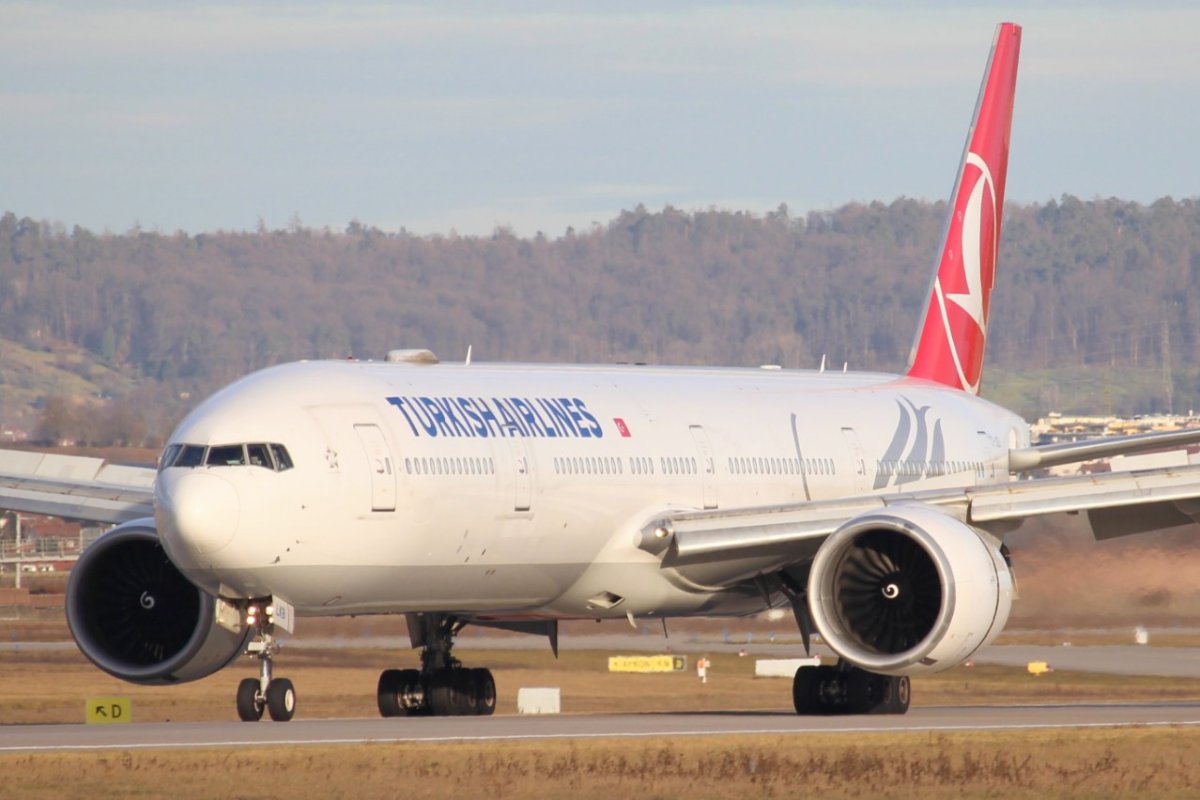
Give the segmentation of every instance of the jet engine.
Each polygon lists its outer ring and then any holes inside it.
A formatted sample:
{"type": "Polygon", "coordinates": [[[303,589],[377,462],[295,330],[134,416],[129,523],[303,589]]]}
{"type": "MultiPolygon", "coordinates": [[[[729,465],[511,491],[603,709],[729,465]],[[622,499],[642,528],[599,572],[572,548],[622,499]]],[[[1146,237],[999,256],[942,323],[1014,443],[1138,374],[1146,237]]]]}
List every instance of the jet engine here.
{"type": "Polygon", "coordinates": [[[985,533],[931,507],[913,504],[894,506],[852,518],[825,541],[816,554],[809,577],[808,592],[813,621],[827,644],[846,661],[874,673],[897,676],[934,672],[960,664],[999,633],[1008,619],[1013,595],[1012,573],[998,542],[985,533]]]}
{"type": "Polygon", "coordinates": [[[240,624],[240,615],[227,605],[222,622],[217,622],[222,603],[190,583],[171,563],[159,543],[153,518],[131,521],[104,534],[85,550],[72,570],[67,588],[66,605],[69,627],[79,648],[97,667],[118,678],[138,684],[166,684],[200,679],[220,669],[240,654],[250,629],[240,624]]]}

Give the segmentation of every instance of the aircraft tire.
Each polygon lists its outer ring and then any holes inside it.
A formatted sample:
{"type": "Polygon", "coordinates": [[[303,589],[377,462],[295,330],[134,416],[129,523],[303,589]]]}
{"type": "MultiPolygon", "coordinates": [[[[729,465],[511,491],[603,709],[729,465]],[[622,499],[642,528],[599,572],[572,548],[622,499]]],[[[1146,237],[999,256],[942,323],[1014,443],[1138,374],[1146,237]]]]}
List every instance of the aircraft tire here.
{"type": "Polygon", "coordinates": [[[292,682],[285,678],[273,679],[267,689],[266,706],[272,721],[283,722],[290,721],[294,716],[296,704],[296,695],[292,682]]]}
{"type": "MultiPolygon", "coordinates": [[[[422,685],[420,670],[415,669],[398,670],[400,675],[398,692],[405,695],[420,694],[422,685]]],[[[413,716],[428,713],[427,700],[425,706],[413,707],[407,706],[402,699],[398,699],[398,716],[413,716]]]]}
{"type": "Polygon", "coordinates": [[[439,670],[429,677],[427,687],[427,694],[430,713],[435,716],[449,716],[456,715],[457,707],[453,678],[449,670],[439,670]]]}
{"type": "Polygon", "coordinates": [[[476,715],[488,716],[493,715],[496,707],[496,689],[494,679],[489,669],[484,668],[478,668],[470,670],[473,692],[476,698],[475,711],[476,715]]]}
{"type": "Polygon", "coordinates": [[[385,718],[399,716],[405,713],[399,697],[404,688],[404,670],[389,669],[382,672],[379,679],[377,690],[377,703],[380,714],[385,718]]]}
{"type": "Polygon", "coordinates": [[[259,687],[259,680],[255,678],[245,678],[239,683],[236,696],[236,704],[239,720],[246,722],[259,721],[262,717],[265,705],[258,697],[259,687]]]}
{"type": "Polygon", "coordinates": [[[908,676],[889,678],[889,683],[886,701],[882,710],[883,713],[902,715],[908,712],[911,699],[911,682],[908,676]]]}
{"type": "Polygon", "coordinates": [[[793,681],[792,691],[793,705],[797,715],[810,715],[822,712],[819,692],[820,684],[818,680],[818,667],[804,666],[797,669],[793,681]]]}
{"type": "Polygon", "coordinates": [[[845,676],[848,714],[875,714],[885,712],[890,698],[892,679],[874,674],[858,668],[852,668],[845,676]]]}
{"type": "Polygon", "coordinates": [[[471,716],[478,714],[479,699],[472,670],[459,668],[452,671],[453,677],[452,682],[455,701],[455,711],[458,715],[471,716]]]}
{"type": "Polygon", "coordinates": [[[814,668],[814,709],[811,713],[826,715],[844,713],[845,706],[841,699],[844,695],[844,691],[832,690],[828,687],[835,686],[844,687],[845,676],[839,672],[838,667],[833,665],[823,665],[814,668]]]}

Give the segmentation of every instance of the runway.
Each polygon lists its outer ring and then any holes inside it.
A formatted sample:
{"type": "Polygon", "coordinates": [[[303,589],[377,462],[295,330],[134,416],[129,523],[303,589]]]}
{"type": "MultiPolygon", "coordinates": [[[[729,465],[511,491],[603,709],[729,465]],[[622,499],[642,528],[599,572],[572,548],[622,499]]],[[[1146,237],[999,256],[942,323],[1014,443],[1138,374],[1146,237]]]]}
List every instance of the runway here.
{"type": "Polygon", "coordinates": [[[106,725],[38,725],[0,726],[0,754],[111,750],[176,749],[182,748],[340,745],[386,743],[501,741],[549,739],[642,738],[666,739],[695,736],[764,734],[785,735],[992,731],[1109,727],[1200,726],[1200,704],[1098,704],[1078,705],[951,707],[916,708],[902,716],[801,717],[785,711],[676,714],[513,716],[443,718],[298,720],[288,723],[201,722],[106,725]]]}

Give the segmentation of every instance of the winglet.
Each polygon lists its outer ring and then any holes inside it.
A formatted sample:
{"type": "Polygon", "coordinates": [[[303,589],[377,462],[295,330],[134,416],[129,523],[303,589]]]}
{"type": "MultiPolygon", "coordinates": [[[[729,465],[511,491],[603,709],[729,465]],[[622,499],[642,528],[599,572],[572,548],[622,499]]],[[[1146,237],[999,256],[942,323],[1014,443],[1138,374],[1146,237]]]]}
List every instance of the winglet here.
{"type": "Polygon", "coordinates": [[[999,244],[1021,28],[1013,23],[1002,23],[998,26],[953,191],[938,264],[911,356],[907,374],[978,394],[982,372],[991,294],[999,244]]]}

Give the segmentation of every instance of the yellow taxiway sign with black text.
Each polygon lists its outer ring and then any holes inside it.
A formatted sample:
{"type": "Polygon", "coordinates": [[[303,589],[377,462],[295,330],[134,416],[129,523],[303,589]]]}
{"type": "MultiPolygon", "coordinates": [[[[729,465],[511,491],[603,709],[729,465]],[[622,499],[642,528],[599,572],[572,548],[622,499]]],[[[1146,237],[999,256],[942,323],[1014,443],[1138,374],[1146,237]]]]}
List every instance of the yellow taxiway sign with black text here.
{"type": "Polygon", "coordinates": [[[87,699],[86,710],[86,723],[93,724],[130,723],[132,715],[130,698],[104,697],[97,697],[87,699]]]}
{"type": "Polygon", "coordinates": [[[613,656],[608,658],[608,668],[610,672],[666,673],[687,670],[687,657],[675,655],[653,655],[651,656],[613,656]]]}

